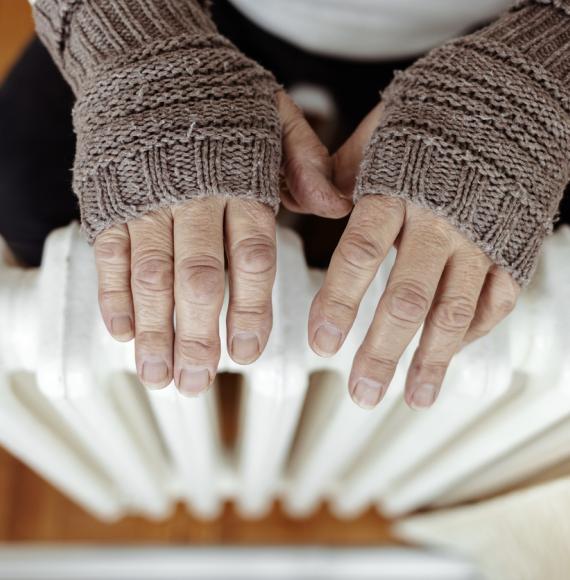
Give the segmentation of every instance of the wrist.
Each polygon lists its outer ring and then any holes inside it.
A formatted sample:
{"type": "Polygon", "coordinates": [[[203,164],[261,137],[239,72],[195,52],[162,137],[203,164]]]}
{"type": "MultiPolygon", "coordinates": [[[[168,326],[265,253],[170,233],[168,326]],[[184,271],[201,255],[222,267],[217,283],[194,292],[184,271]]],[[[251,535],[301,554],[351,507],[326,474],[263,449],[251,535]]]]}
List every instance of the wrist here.
{"type": "Polygon", "coordinates": [[[542,4],[531,4],[513,11],[483,31],[451,42],[434,51],[397,77],[384,96],[385,113],[366,153],[355,192],[356,198],[373,193],[403,197],[444,217],[481,248],[494,262],[507,270],[522,285],[527,284],[533,273],[544,237],[550,232],[565,187],[570,177],[570,16],[563,9],[542,4]]]}

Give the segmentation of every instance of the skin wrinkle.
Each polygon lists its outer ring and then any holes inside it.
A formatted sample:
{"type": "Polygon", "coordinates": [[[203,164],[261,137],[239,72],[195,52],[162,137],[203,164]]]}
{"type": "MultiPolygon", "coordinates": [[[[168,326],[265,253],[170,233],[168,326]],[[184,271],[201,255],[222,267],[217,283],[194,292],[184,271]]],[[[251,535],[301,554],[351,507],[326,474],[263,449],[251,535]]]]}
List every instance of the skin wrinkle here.
{"type": "Polygon", "coordinates": [[[451,42],[433,51],[397,77],[384,98],[385,116],[375,131],[362,163],[354,198],[355,203],[364,195],[389,193],[431,210],[453,224],[495,262],[505,269],[522,286],[528,284],[534,271],[543,239],[550,231],[570,171],[570,109],[560,114],[567,101],[552,98],[556,94],[567,94],[570,88],[568,73],[560,77],[560,71],[570,71],[570,37],[556,34],[563,26],[570,27],[568,1],[563,0],[539,6],[530,1],[480,32],[451,42]],[[510,93],[524,99],[520,86],[532,87],[533,100],[524,110],[504,98],[510,93]],[[465,97],[455,89],[457,75],[489,80],[483,87],[472,82],[465,97]],[[490,169],[494,180],[457,180],[468,168],[484,174],[490,169]],[[510,122],[508,126],[489,135],[489,121],[500,127],[507,114],[510,122]],[[457,207],[475,204],[470,214],[457,210],[445,200],[451,198],[457,207]],[[514,85],[510,81],[514,65],[521,81],[514,85]],[[551,56],[545,61],[539,60],[546,44],[551,56]],[[515,201],[505,213],[504,204],[509,198],[515,201]],[[451,144],[458,152],[442,148],[439,144],[451,144]],[[461,54],[461,59],[449,60],[449,54],[461,54]],[[448,113],[449,104],[457,112],[453,116],[448,113]],[[426,149],[436,154],[419,154],[426,149]],[[542,215],[538,215],[531,206],[537,207],[542,215]],[[481,115],[480,110],[489,111],[487,116],[481,115]]]}
{"type": "Polygon", "coordinates": [[[74,124],[78,139],[74,171],[74,189],[81,200],[83,229],[91,243],[101,231],[115,224],[142,217],[154,210],[198,197],[217,195],[254,198],[276,210],[279,203],[279,168],[281,160],[280,122],[274,95],[279,88],[272,75],[244,56],[216,32],[201,3],[189,0],[182,5],[171,2],[163,6],[148,0],[39,0],[34,9],[38,33],[71,82],[77,97],[74,113],[74,124]],[[188,55],[199,54],[188,73],[188,55]],[[71,50],[80,58],[79,64],[66,57],[71,50]],[[178,18],[173,19],[169,9],[177,5],[178,18]],[[141,84],[139,79],[143,74],[153,81],[141,84]],[[210,48],[191,48],[202,43],[210,48]],[[60,37],[54,39],[54,30],[59,31],[60,37]],[[192,81],[198,74],[201,83],[192,81]],[[185,85],[192,91],[182,91],[185,85]]]}
{"type": "MultiPolygon", "coordinates": [[[[570,173],[570,36],[563,31],[570,21],[570,0],[528,0],[484,30],[443,45],[397,76],[378,107],[371,131],[331,159],[296,109],[281,93],[272,75],[248,59],[219,34],[198,0],[39,0],[34,10],[38,32],[79,98],[73,114],[78,143],[73,186],[80,200],[83,230],[90,241],[113,226],[128,241],[130,231],[139,233],[132,250],[135,263],[143,245],[147,256],[160,251],[177,261],[172,238],[178,216],[214,197],[220,204],[191,215],[199,218],[191,241],[195,248],[210,241],[221,263],[224,243],[228,254],[235,253],[237,239],[244,244],[244,229],[271,222],[279,204],[279,168],[285,167],[291,192],[282,199],[298,210],[339,218],[351,209],[340,206],[337,187],[353,198],[362,220],[352,234],[362,248],[341,247],[337,262],[350,258],[335,274],[344,294],[332,285],[321,295],[338,298],[331,311],[347,298],[347,307],[356,313],[367,282],[393,243],[407,255],[391,278],[392,288],[405,282],[430,296],[417,319],[457,295],[458,287],[434,291],[443,272],[459,272],[471,292],[487,275],[481,255],[503,269],[488,277],[472,336],[503,314],[504,288],[528,284],[570,173]],[[225,219],[231,202],[248,200],[239,220],[225,219]],[[360,266],[365,273],[346,289],[346,273],[360,266]],[[461,252],[479,274],[467,277],[461,252]],[[262,219],[253,209],[253,201],[267,206],[262,219]],[[232,242],[225,235],[234,228],[232,242]]],[[[171,375],[196,365],[189,351],[181,361],[168,345],[172,340],[170,302],[151,292],[170,283],[164,267],[151,269],[143,294],[138,294],[137,325],[151,321],[136,351],[146,350],[153,364],[163,358],[171,375]],[[147,340],[155,334],[164,343],[153,353],[147,340]]],[[[265,343],[270,329],[270,314],[246,306],[269,303],[273,268],[259,267],[251,273],[230,262],[230,303],[235,311],[228,314],[228,342],[236,331],[251,330],[265,343]]],[[[116,277],[108,276],[110,308],[104,316],[111,327],[113,316],[132,316],[122,302],[129,289],[128,251],[125,246],[116,259],[116,277]]],[[[381,325],[374,327],[356,359],[354,369],[373,372],[376,361],[400,357],[398,352],[387,352],[381,325]]],[[[199,340],[216,346],[218,304],[209,311],[190,309],[186,316],[209,327],[199,340]]],[[[417,376],[435,362],[421,357],[430,350],[424,343],[409,375],[407,397],[413,399],[416,380],[439,382],[443,377],[417,376]]],[[[351,320],[335,330],[335,314],[327,312],[328,346],[345,339],[351,320]]],[[[268,265],[273,247],[252,251],[253,261],[268,265]]],[[[204,363],[212,381],[219,352],[212,352],[204,363]]],[[[388,385],[390,377],[371,375],[366,384],[388,385]]],[[[311,313],[311,336],[315,336],[320,317],[311,313]]],[[[188,345],[197,337],[183,334],[175,340],[188,345]]],[[[405,338],[395,333],[392,342],[401,349],[405,338]]],[[[437,350],[438,360],[448,360],[447,351],[437,350]]]]}

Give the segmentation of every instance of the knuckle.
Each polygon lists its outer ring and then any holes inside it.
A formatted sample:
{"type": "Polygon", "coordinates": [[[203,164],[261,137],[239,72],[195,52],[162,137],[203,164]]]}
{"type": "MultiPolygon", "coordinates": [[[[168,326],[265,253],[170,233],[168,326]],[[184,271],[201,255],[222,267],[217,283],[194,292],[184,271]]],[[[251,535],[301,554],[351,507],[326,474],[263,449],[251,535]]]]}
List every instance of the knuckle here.
{"type": "Polygon", "coordinates": [[[132,275],[134,284],[137,289],[147,290],[155,292],[166,291],[172,289],[173,277],[173,270],[172,257],[165,255],[150,255],[146,256],[141,256],[134,262],[132,275]]]}
{"type": "Polygon", "coordinates": [[[209,337],[195,337],[191,338],[186,337],[177,339],[177,348],[178,354],[182,359],[190,361],[201,361],[210,360],[219,356],[220,350],[219,340],[217,338],[209,337]]]}
{"type": "Polygon", "coordinates": [[[348,302],[346,297],[338,297],[334,294],[328,293],[322,297],[321,307],[325,317],[334,320],[348,321],[353,320],[356,315],[358,305],[348,302]]]}
{"type": "Polygon", "coordinates": [[[472,258],[475,270],[486,273],[488,272],[491,262],[490,258],[486,255],[484,251],[475,246],[470,242],[466,242],[471,246],[473,251],[472,258]]]}
{"type": "Polygon", "coordinates": [[[393,213],[398,215],[398,216],[403,214],[406,208],[406,203],[404,199],[398,197],[386,196],[385,195],[383,203],[383,211],[393,212],[393,213]]]}
{"type": "Polygon", "coordinates": [[[250,320],[253,319],[263,319],[271,316],[271,304],[263,304],[258,304],[233,306],[232,304],[231,311],[232,316],[236,319],[250,320]]]}
{"type": "Polygon", "coordinates": [[[418,374],[428,377],[438,378],[442,377],[446,374],[449,364],[449,360],[452,353],[448,356],[442,354],[438,356],[438,354],[425,351],[418,350],[416,354],[415,359],[411,365],[410,370],[418,374]]]}
{"type": "Polygon", "coordinates": [[[381,212],[381,214],[386,221],[389,221],[393,219],[402,219],[405,214],[406,208],[406,202],[404,199],[394,196],[369,194],[364,196],[357,205],[358,209],[362,211],[362,214],[366,217],[371,211],[375,213],[381,212]]]}
{"type": "Polygon", "coordinates": [[[303,205],[305,210],[315,212],[319,211],[324,203],[327,203],[328,192],[319,184],[309,182],[303,187],[304,191],[304,198],[303,205]]]}
{"type": "Polygon", "coordinates": [[[475,305],[468,300],[462,297],[443,297],[434,310],[431,322],[437,328],[445,332],[458,332],[466,329],[469,325],[473,317],[475,310],[475,305]]]}
{"type": "Polygon", "coordinates": [[[398,363],[398,359],[390,356],[381,354],[363,344],[360,350],[359,357],[364,364],[379,374],[389,374],[394,371],[398,363]]]}
{"type": "Polygon", "coordinates": [[[518,295],[515,288],[511,286],[512,287],[506,287],[501,289],[495,301],[495,309],[499,316],[505,317],[511,313],[514,309],[517,303],[518,295]]]}
{"type": "Polygon", "coordinates": [[[295,103],[291,101],[291,113],[286,122],[283,131],[283,138],[288,139],[292,135],[300,131],[305,131],[307,125],[305,119],[304,114],[300,107],[295,103]]]}
{"type": "Polygon", "coordinates": [[[408,282],[402,282],[389,289],[387,299],[387,311],[389,316],[395,320],[400,322],[417,324],[422,322],[428,312],[430,301],[428,291],[418,283],[408,282]]]}
{"type": "Polygon", "coordinates": [[[165,352],[171,350],[171,335],[168,333],[159,331],[147,330],[136,334],[136,343],[137,349],[149,352],[157,352],[155,351],[165,352]]]}
{"type": "Polygon", "coordinates": [[[130,301],[130,294],[127,292],[119,290],[113,290],[101,289],[98,294],[99,303],[102,309],[108,311],[116,310],[120,307],[128,306],[130,301]]]}
{"type": "Polygon", "coordinates": [[[361,232],[353,231],[349,231],[344,237],[339,247],[339,253],[341,257],[351,268],[356,270],[376,268],[383,255],[383,249],[378,241],[367,235],[361,232]]]}
{"type": "Polygon", "coordinates": [[[293,187],[296,187],[298,183],[302,178],[303,174],[303,165],[300,160],[295,157],[291,156],[287,156],[284,160],[283,165],[283,172],[287,177],[288,182],[291,182],[293,187]]]}
{"type": "Polygon", "coordinates": [[[468,334],[466,338],[469,342],[473,342],[478,340],[488,335],[492,329],[487,327],[481,326],[474,326],[469,329],[468,334]]]}
{"type": "MultiPolygon", "coordinates": [[[[330,172],[330,160],[329,153],[325,146],[317,139],[314,144],[309,137],[302,146],[302,151],[296,152],[288,149],[283,166],[284,185],[297,208],[296,211],[303,213],[312,213],[325,217],[344,217],[348,212],[350,204],[348,199],[343,200],[337,196],[332,182],[323,176],[330,172]]],[[[337,187],[344,190],[347,186],[336,183],[337,187]]]]}
{"type": "Polygon", "coordinates": [[[454,234],[456,240],[455,259],[471,272],[472,278],[479,278],[487,275],[491,262],[490,258],[485,253],[485,252],[468,239],[460,232],[457,231],[454,234]]]}
{"type": "Polygon", "coordinates": [[[154,233],[160,231],[165,231],[165,226],[171,224],[172,218],[172,213],[170,208],[166,207],[161,207],[163,208],[156,209],[134,219],[131,223],[144,227],[147,232],[151,231],[154,233]]]}
{"type": "Polygon", "coordinates": [[[451,226],[442,220],[442,218],[437,217],[433,222],[427,224],[422,237],[426,239],[429,245],[435,248],[444,248],[448,253],[453,246],[453,239],[454,231],[451,226]]]}
{"type": "Polygon", "coordinates": [[[275,222],[275,215],[273,209],[261,202],[257,200],[245,198],[245,199],[238,198],[233,201],[234,207],[239,205],[240,208],[246,218],[257,226],[260,231],[264,228],[266,232],[269,228],[273,229],[273,225],[275,222]]]}
{"type": "Polygon", "coordinates": [[[508,316],[515,309],[516,303],[516,299],[510,298],[505,298],[502,300],[500,300],[497,306],[497,311],[500,317],[504,317],[508,316]]]}
{"type": "Polygon", "coordinates": [[[125,238],[117,236],[110,236],[104,241],[102,241],[95,244],[95,256],[97,261],[105,265],[119,265],[128,264],[130,260],[130,248],[128,240],[125,238]]]}
{"type": "MultiPolygon", "coordinates": [[[[302,199],[303,205],[306,210],[315,209],[327,198],[327,193],[323,188],[323,184],[315,177],[313,173],[307,171],[306,155],[314,159],[325,158],[329,154],[325,150],[316,149],[311,146],[305,146],[306,150],[303,158],[298,158],[294,156],[290,156],[285,160],[283,170],[287,184],[292,194],[302,194],[302,199]]],[[[297,199],[298,203],[301,200],[297,199]]]]}
{"type": "Polygon", "coordinates": [[[232,259],[237,270],[244,273],[260,275],[269,273],[273,271],[275,265],[276,257],[275,245],[273,239],[268,236],[262,235],[258,235],[246,238],[236,243],[232,251],[232,259]]]}
{"type": "Polygon", "coordinates": [[[176,274],[183,296],[198,303],[202,303],[211,304],[213,298],[219,298],[223,292],[224,284],[224,271],[222,261],[212,256],[203,255],[184,259],[177,265],[176,274]]]}
{"type": "Polygon", "coordinates": [[[413,207],[413,209],[408,208],[408,220],[413,229],[414,238],[424,246],[447,252],[453,247],[453,238],[456,230],[442,218],[434,214],[431,210],[419,207],[413,207]]]}

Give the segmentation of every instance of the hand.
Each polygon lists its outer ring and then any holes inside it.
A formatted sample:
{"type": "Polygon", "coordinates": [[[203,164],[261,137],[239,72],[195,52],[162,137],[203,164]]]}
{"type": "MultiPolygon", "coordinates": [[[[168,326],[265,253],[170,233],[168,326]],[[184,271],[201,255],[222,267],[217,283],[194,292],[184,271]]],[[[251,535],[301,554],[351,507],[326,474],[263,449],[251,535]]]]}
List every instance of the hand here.
{"type": "MultiPolygon", "coordinates": [[[[514,308],[520,289],[509,274],[493,265],[490,259],[454,227],[430,211],[413,205],[401,199],[379,195],[367,195],[357,203],[333,257],[323,285],[313,301],[309,319],[309,338],[313,350],[323,356],[330,356],[338,351],[353,324],[360,302],[391,246],[397,245],[397,258],[369,330],[355,357],[349,381],[350,393],[355,402],[365,408],[373,408],[384,396],[403,352],[423,323],[423,330],[407,376],[405,391],[406,402],[413,408],[430,407],[437,397],[451,359],[462,345],[486,334],[514,308]]],[[[335,156],[336,183],[347,196],[352,193],[361,159],[382,113],[380,104],[364,121],[335,156]]]]}
{"type": "MultiPolygon", "coordinates": [[[[102,316],[111,335],[121,341],[135,340],[136,368],[141,381],[149,387],[162,388],[174,380],[181,393],[194,396],[205,390],[215,378],[220,356],[219,318],[224,296],[224,254],[227,259],[230,296],[227,320],[228,351],[235,362],[247,365],[258,358],[266,345],[272,325],[271,293],[275,275],[275,216],[270,208],[258,202],[236,198],[213,197],[194,200],[150,213],[123,225],[116,225],[98,235],[95,242],[95,252],[99,281],[99,300],[102,316]],[[172,323],[176,306],[176,330],[172,323]]],[[[331,218],[346,215],[353,204],[341,198],[328,179],[332,172],[332,161],[301,113],[285,94],[278,95],[279,111],[283,127],[284,169],[289,186],[285,204],[297,211],[315,212],[331,218]]]]}

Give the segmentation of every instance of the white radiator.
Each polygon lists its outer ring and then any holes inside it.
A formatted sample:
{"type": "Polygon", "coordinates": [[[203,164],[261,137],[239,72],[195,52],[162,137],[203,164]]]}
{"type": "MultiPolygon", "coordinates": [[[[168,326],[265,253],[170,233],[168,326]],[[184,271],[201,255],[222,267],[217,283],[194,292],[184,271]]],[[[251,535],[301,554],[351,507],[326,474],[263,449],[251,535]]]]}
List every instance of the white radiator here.
{"type": "Polygon", "coordinates": [[[346,386],[352,358],[370,322],[393,258],[388,259],[368,292],[348,340],[337,357],[321,360],[307,346],[306,328],[309,305],[322,280],[322,273],[307,269],[299,239],[288,229],[278,232],[278,270],[274,293],[274,327],[266,352],[253,366],[241,367],[223,353],[220,371],[241,374],[243,389],[236,449],[225,449],[221,442],[216,392],[197,399],[184,399],[173,388],[148,393],[135,378],[133,344],[118,344],[108,336],[99,315],[93,254],[74,225],[54,232],[48,240],[41,270],[23,270],[0,262],[0,443],[99,518],[111,520],[133,512],[157,519],[167,516],[176,501],[183,500],[196,515],[214,518],[225,499],[234,498],[245,517],[261,515],[278,496],[292,515],[306,515],[324,498],[337,514],[351,518],[372,504],[391,516],[402,515],[427,505],[461,501],[485,494],[522,479],[570,454],[570,228],[562,229],[549,239],[534,284],[522,297],[516,312],[488,337],[466,349],[455,358],[439,400],[430,412],[412,412],[402,402],[404,376],[413,349],[407,351],[385,400],[375,411],[362,411],[350,400],[346,386]]]}

